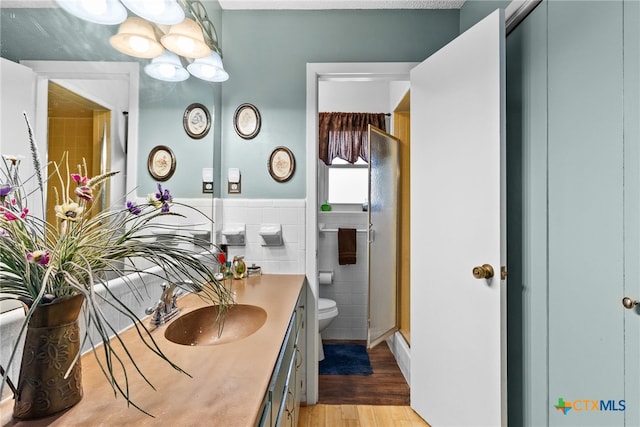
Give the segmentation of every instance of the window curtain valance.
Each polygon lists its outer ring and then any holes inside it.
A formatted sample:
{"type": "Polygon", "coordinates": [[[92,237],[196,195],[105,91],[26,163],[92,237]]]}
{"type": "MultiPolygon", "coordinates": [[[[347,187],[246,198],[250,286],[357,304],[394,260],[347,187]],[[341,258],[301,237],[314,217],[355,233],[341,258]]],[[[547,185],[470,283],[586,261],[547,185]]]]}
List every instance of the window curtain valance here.
{"type": "Polygon", "coordinates": [[[368,125],[370,124],[386,132],[385,113],[365,113],[327,112],[319,114],[319,158],[327,165],[331,165],[333,160],[338,157],[350,163],[355,163],[359,156],[368,163],[369,159],[368,144],[368,125]]]}

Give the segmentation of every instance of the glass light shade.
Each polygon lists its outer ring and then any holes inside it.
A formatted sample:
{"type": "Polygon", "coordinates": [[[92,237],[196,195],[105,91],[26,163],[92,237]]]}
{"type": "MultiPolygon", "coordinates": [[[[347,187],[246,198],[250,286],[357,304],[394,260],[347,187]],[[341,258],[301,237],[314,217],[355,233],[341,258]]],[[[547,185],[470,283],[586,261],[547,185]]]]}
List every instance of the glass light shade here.
{"type": "Polygon", "coordinates": [[[57,0],[58,5],[67,12],[77,17],[90,22],[108,25],[114,25],[122,23],[127,17],[127,9],[117,0],[57,0]]]}
{"type": "Polygon", "coordinates": [[[179,23],[186,17],[184,11],[177,2],[176,0],[121,0],[124,5],[135,14],[145,19],[160,24],[171,25],[179,23]]]}
{"type": "Polygon", "coordinates": [[[166,50],[162,55],[152,60],[151,63],[145,66],[144,70],[146,74],[156,79],[172,82],[177,82],[186,80],[189,76],[187,70],[183,67],[179,57],[175,54],[166,50]]]}
{"type": "Polygon", "coordinates": [[[134,17],[129,17],[126,21],[121,24],[118,33],[110,38],[110,42],[113,48],[125,54],[136,57],[149,59],[160,56],[164,50],[162,46],[157,40],[153,26],[148,22],[140,18],[134,17]]]}
{"type": "Polygon", "coordinates": [[[189,18],[185,18],[181,23],[171,26],[169,32],[161,38],[162,45],[167,49],[181,56],[188,58],[200,58],[205,57],[211,54],[211,50],[204,40],[202,29],[195,21],[189,18]]]}
{"type": "Polygon", "coordinates": [[[223,82],[229,79],[228,73],[224,70],[220,55],[216,52],[212,52],[209,56],[197,59],[192,63],[187,66],[188,71],[194,76],[203,80],[214,82],[223,82]]]}

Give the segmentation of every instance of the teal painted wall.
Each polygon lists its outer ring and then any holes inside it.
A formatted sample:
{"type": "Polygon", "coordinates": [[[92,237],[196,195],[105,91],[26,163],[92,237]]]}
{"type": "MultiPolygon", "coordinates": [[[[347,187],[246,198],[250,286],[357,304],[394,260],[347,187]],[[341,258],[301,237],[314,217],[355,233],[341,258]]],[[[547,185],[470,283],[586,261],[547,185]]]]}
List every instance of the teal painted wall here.
{"type": "MultiPolygon", "coordinates": [[[[242,175],[242,198],[305,198],[306,155],[316,155],[306,152],[306,63],[321,62],[368,62],[421,61],[458,35],[459,10],[421,11],[395,10],[277,11],[234,11],[224,10],[223,15],[222,39],[224,43],[224,64],[231,77],[222,87],[222,147],[221,167],[224,187],[228,167],[239,167],[242,175]],[[236,135],[232,124],[233,114],[238,105],[248,102],[253,104],[261,111],[262,125],[260,133],[253,140],[245,140],[236,135]],[[277,183],[268,174],[267,163],[270,154],[276,146],[286,146],[292,150],[296,159],[296,171],[291,180],[285,183],[277,183]]],[[[223,191],[223,197],[236,197],[223,191]]]]}
{"type": "MultiPolygon", "coordinates": [[[[174,152],[176,159],[176,169],[174,175],[168,180],[162,183],[163,187],[170,188],[175,197],[209,197],[201,192],[202,168],[214,167],[214,160],[219,163],[219,154],[221,145],[220,94],[220,83],[213,84],[191,77],[186,82],[172,83],[149,80],[140,92],[139,151],[137,164],[139,195],[144,195],[148,192],[155,191],[156,182],[147,171],[147,155],[155,145],[166,145],[174,152]],[[191,103],[199,103],[206,106],[212,117],[212,127],[206,136],[201,139],[192,139],[183,129],[183,113],[191,103]]],[[[220,179],[214,179],[214,193],[217,197],[220,193],[220,179]]]]}

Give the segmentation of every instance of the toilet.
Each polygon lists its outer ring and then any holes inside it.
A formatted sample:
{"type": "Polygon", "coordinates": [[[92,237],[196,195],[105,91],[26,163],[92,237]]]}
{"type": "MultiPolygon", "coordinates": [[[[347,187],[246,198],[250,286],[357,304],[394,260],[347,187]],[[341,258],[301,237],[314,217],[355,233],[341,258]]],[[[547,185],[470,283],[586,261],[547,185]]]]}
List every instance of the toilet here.
{"type": "Polygon", "coordinates": [[[335,301],[330,299],[323,298],[319,298],[318,303],[318,330],[319,328],[318,337],[318,360],[320,361],[324,359],[324,354],[322,344],[322,340],[321,333],[325,328],[329,326],[334,319],[338,316],[339,312],[335,301]]]}

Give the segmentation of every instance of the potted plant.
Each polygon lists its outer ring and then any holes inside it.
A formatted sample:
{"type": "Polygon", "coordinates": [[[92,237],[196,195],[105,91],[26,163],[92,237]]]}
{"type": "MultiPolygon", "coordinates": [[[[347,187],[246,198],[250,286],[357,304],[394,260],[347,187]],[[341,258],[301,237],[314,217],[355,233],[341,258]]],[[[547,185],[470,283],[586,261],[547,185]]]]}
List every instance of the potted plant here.
{"type": "MultiPolygon", "coordinates": [[[[123,345],[116,329],[101,309],[101,304],[107,304],[132,321],[146,347],[168,363],[173,369],[182,370],[165,356],[140,318],[111,291],[104,272],[113,272],[117,275],[144,273],[130,261],[124,269],[122,261],[144,258],[161,268],[149,273],[169,282],[182,281],[206,284],[198,295],[224,308],[233,303],[231,292],[214,278],[217,259],[210,246],[167,245],[156,240],[153,231],[157,230],[159,218],[178,214],[171,211],[174,204],[169,190],[157,185],[157,189],[143,205],[130,201],[122,209],[102,210],[94,203],[104,183],[117,172],[110,172],[94,177],[87,176],[86,166],[82,165],[72,172],[65,156],[60,163],[52,163],[54,173],[45,178],[27,116],[25,115],[35,174],[23,181],[19,171],[21,159],[3,154],[0,181],[0,294],[2,298],[19,300],[24,304],[26,315],[19,335],[26,335],[20,375],[15,392],[14,417],[25,419],[46,416],[74,405],[82,398],[80,371],[80,351],[85,341],[89,343],[107,380],[116,394],[124,397],[128,403],[145,412],[134,403],[129,392],[127,375],[115,375],[125,369],[122,360],[130,359],[137,368],[127,349],[112,345],[112,339],[123,345]],[[58,183],[55,193],[55,218],[37,218],[30,213],[29,204],[37,200],[44,206],[43,189],[48,179],[58,183]],[[37,191],[28,195],[26,183],[35,180],[37,191]],[[81,337],[78,325],[78,315],[87,324],[81,337]],[[100,337],[97,343],[90,339],[91,330],[100,337]],[[102,286],[105,292],[95,292],[96,285],[102,286]],[[45,388],[52,383],[56,384],[50,389],[45,388]],[[99,359],[98,350],[104,355],[99,359]]],[[[186,236],[175,235],[176,239],[188,240],[186,236]]],[[[13,361],[16,351],[14,347],[9,364],[13,361]]],[[[2,388],[8,379],[4,372],[2,388]]],[[[136,372],[148,381],[140,369],[136,372]]]]}

